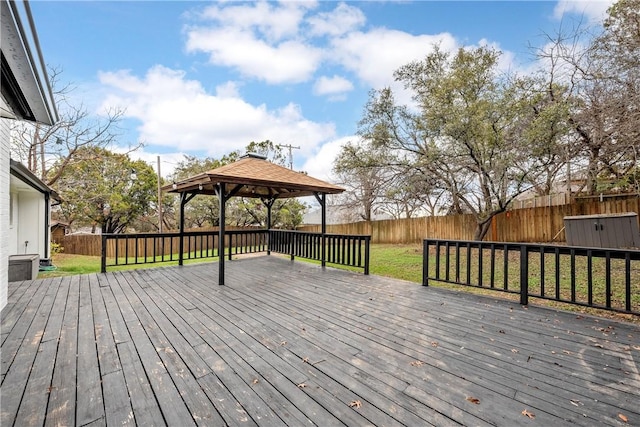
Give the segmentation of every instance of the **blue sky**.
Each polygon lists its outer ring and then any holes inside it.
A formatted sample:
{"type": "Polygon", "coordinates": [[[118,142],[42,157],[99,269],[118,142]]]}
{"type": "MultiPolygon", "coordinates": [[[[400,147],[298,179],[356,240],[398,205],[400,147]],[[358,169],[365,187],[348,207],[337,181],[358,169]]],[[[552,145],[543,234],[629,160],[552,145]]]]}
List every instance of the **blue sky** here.
{"type": "Polygon", "coordinates": [[[133,155],[153,163],[160,154],[165,177],[184,154],[219,157],[251,142],[269,139],[277,143],[302,147],[294,152],[294,167],[322,179],[330,179],[331,165],[341,145],[353,139],[370,90],[390,86],[398,91],[398,97],[409,99],[393,81],[392,71],[410,61],[424,58],[436,42],[447,50],[489,43],[503,51],[502,68],[525,72],[533,66],[530,46],[544,46],[544,33],[553,34],[562,22],[578,19],[599,22],[611,1],[380,1],[340,2],[318,1],[265,2],[125,1],[98,2],[31,1],[31,6],[46,62],[62,70],[61,80],[77,85],[72,97],[83,104],[91,111],[102,115],[107,108],[126,108],[125,119],[121,124],[120,148],[144,141],[145,148],[133,155]]]}

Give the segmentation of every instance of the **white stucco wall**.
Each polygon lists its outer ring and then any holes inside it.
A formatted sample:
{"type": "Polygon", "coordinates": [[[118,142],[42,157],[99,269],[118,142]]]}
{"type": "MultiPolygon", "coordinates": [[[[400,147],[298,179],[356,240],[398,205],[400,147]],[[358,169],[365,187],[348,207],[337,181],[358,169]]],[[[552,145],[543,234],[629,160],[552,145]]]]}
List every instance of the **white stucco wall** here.
{"type": "Polygon", "coordinates": [[[10,154],[9,148],[10,142],[9,120],[0,118],[0,310],[6,305],[7,301],[8,277],[9,236],[9,218],[10,164],[9,158],[10,154]]]}

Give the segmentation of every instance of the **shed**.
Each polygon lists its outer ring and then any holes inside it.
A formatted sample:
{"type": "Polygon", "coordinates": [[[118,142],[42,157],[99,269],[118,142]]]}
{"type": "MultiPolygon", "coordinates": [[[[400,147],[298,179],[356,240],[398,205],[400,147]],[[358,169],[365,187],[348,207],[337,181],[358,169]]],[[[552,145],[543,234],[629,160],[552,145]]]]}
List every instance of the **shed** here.
{"type": "Polygon", "coordinates": [[[60,245],[64,245],[64,237],[68,234],[69,228],[69,224],[64,222],[56,221],[51,221],[51,239],[52,243],[55,243],[60,245]]]}
{"type": "Polygon", "coordinates": [[[628,213],[570,216],[564,217],[565,231],[567,244],[573,246],[597,247],[610,248],[640,248],[640,235],[638,223],[638,214],[634,212],[626,212],[628,213]]]}

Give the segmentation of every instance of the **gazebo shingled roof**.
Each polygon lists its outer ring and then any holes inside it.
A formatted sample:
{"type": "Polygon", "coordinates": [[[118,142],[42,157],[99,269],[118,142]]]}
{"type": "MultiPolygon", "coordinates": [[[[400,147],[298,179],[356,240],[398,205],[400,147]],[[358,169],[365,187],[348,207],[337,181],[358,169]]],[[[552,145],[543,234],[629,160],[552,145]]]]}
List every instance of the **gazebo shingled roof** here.
{"type": "Polygon", "coordinates": [[[184,207],[195,196],[201,194],[218,196],[220,205],[220,220],[218,245],[219,263],[219,286],[224,284],[225,203],[230,197],[241,197],[260,198],[267,207],[267,229],[271,229],[271,209],[275,199],[310,196],[315,196],[321,206],[322,216],[322,265],[325,266],[326,203],[326,194],[335,194],[343,192],[343,188],[269,162],[264,157],[253,154],[248,154],[235,162],[162,187],[162,190],[180,194],[180,252],[179,265],[183,264],[184,207]]]}
{"type": "Polygon", "coordinates": [[[248,154],[237,161],[163,187],[165,191],[177,193],[192,193],[216,195],[216,186],[220,183],[235,185],[236,189],[233,195],[239,197],[266,198],[285,198],[311,196],[318,193],[335,194],[343,192],[343,188],[275,164],[266,160],[264,157],[253,154],[248,154]]]}

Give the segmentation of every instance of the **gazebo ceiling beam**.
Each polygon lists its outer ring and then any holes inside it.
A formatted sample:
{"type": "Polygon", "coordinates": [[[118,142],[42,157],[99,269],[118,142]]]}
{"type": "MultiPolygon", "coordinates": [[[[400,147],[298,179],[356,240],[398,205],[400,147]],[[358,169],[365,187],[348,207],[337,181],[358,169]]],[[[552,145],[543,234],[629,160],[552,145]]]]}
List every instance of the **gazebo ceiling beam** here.
{"type": "Polygon", "coordinates": [[[227,198],[234,197],[244,186],[243,184],[239,184],[230,191],[229,192],[227,196],[226,196],[227,198]]]}

